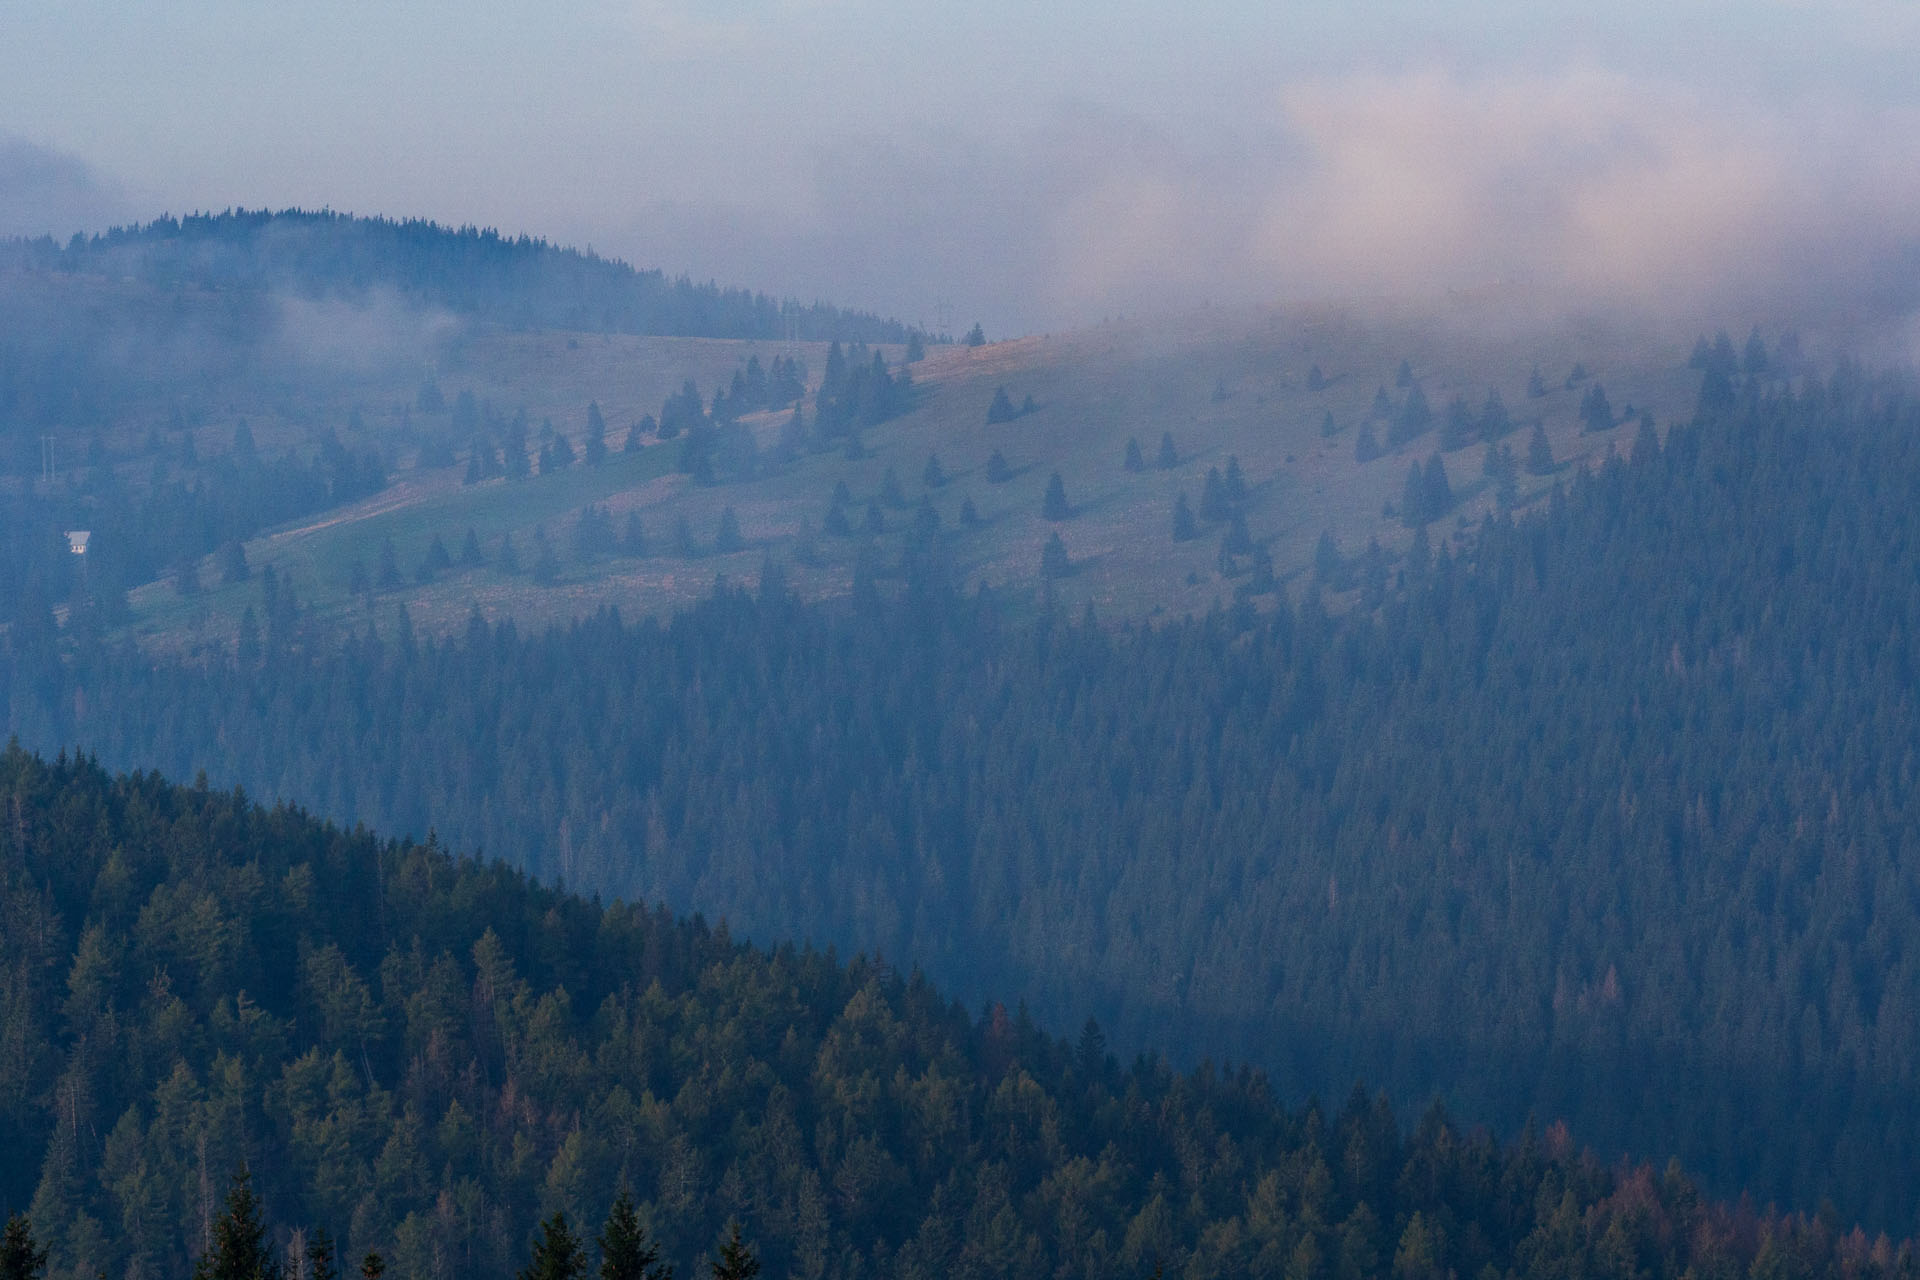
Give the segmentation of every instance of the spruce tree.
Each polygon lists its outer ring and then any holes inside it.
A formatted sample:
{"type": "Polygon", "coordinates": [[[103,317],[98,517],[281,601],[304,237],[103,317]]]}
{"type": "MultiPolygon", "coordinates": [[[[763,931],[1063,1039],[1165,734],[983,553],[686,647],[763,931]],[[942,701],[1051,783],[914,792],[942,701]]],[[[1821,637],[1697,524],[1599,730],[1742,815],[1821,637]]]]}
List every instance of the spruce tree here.
{"type": "Polygon", "coordinates": [[[1004,483],[1012,478],[1012,471],[1007,461],[999,451],[995,450],[989,457],[986,467],[986,478],[989,483],[1004,483]]]}
{"type": "Polygon", "coordinates": [[[722,553],[728,553],[740,550],[743,545],[738,519],[733,507],[728,505],[721,513],[715,538],[715,550],[722,553]]]}
{"type": "Polygon", "coordinates": [[[36,1247],[29,1220],[19,1212],[9,1216],[5,1229],[4,1241],[0,1243],[0,1280],[38,1280],[45,1270],[48,1256],[46,1249],[36,1247]]]}
{"type": "Polygon", "coordinates": [[[194,1280],[277,1280],[280,1274],[261,1216],[259,1203],[252,1192],[250,1174],[243,1169],[234,1175],[224,1211],[213,1226],[212,1246],[197,1260],[193,1273],[194,1280]]]}
{"type": "Polygon", "coordinates": [[[605,442],[606,428],[605,421],[597,401],[591,401],[588,407],[585,449],[585,462],[591,467],[599,467],[605,460],[608,453],[605,442]]]}
{"type": "Polygon", "coordinates": [[[1178,455],[1171,437],[1170,432],[1164,432],[1158,449],[1156,462],[1158,467],[1164,470],[1174,468],[1178,463],[1178,455]]]}
{"type": "Polygon", "coordinates": [[[1018,413],[1009,396],[1005,386],[1001,384],[995,391],[986,416],[987,424],[996,424],[1008,422],[1014,419],[1018,413]]]}
{"type": "Polygon", "coordinates": [[[1550,444],[1541,422],[1535,422],[1529,441],[1527,457],[1527,468],[1530,473],[1536,475],[1546,475],[1553,471],[1555,464],[1550,444]]]}
{"type": "Polygon", "coordinates": [[[542,1223],[527,1267],[517,1273],[517,1280],[581,1280],[586,1271],[586,1259],[580,1243],[569,1227],[563,1212],[557,1211],[542,1223]]]}
{"type": "Polygon", "coordinates": [[[712,1263],[712,1280],[753,1280],[761,1271],[761,1264],[751,1251],[743,1242],[739,1223],[735,1221],[729,1224],[729,1238],[721,1248],[718,1258],[712,1263]]]}
{"type": "Polygon", "coordinates": [[[1057,521],[1067,519],[1071,514],[1071,509],[1066,496],[1062,479],[1058,472],[1054,472],[1049,477],[1043,499],[1043,515],[1045,519],[1057,521]]]}
{"type": "Polygon", "coordinates": [[[251,574],[243,544],[240,540],[235,539],[228,542],[222,552],[222,580],[224,584],[230,585],[248,580],[251,574]]]}
{"type": "Polygon", "coordinates": [[[338,1273],[333,1242],[325,1228],[316,1228],[308,1238],[305,1254],[307,1264],[305,1280],[337,1280],[338,1273]]]}
{"type": "Polygon", "coordinates": [[[661,1263],[657,1244],[651,1240],[638,1218],[630,1192],[624,1186],[615,1201],[597,1241],[602,1257],[599,1272],[600,1280],[671,1280],[673,1272],[671,1265],[661,1263]]]}
{"type": "Polygon", "coordinates": [[[1071,561],[1066,547],[1057,530],[1051,536],[1043,549],[1041,568],[1043,576],[1049,579],[1065,577],[1071,573],[1071,561]]]}
{"type": "Polygon", "coordinates": [[[1145,467],[1144,458],[1137,438],[1129,437],[1126,446],[1124,464],[1126,471],[1135,473],[1144,471],[1145,467]]]}
{"type": "Polygon", "coordinates": [[[1176,541],[1187,541],[1197,536],[1197,525],[1185,492],[1181,491],[1177,496],[1172,519],[1172,528],[1173,536],[1176,541]]]}

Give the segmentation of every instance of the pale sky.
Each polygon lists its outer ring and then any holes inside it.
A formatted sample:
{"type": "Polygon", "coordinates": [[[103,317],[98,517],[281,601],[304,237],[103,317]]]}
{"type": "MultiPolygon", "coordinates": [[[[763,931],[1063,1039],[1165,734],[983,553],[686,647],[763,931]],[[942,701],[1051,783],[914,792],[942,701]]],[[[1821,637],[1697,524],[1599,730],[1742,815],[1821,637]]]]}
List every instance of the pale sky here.
{"type": "Polygon", "coordinates": [[[1599,302],[1671,297],[1704,308],[1768,305],[1826,281],[1886,288],[1889,260],[1912,264],[1920,230],[1920,3],[1883,0],[1547,6],[1528,4],[915,3],[910,0],[556,0],[544,3],[66,0],[56,5],[11,1],[0,40],[0,232],[56,232],[209,207],[301,205],[487,225],[595,247],[647,266],[932,321],[938,299],[997,333],[1065,326],[1152,306],[1394,291],[1522,278],[1599,302]]]}

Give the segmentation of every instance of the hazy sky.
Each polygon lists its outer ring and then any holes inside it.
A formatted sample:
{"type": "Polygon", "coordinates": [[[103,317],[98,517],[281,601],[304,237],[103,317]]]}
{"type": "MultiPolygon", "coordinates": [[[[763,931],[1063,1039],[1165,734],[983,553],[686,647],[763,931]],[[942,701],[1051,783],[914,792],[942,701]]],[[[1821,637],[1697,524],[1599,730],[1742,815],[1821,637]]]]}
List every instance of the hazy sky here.
{"type": "Polygon", "coordinates": [[[493,225],[591,245],[639,263],[931,321],[944,297],[961,325],[982,318],[995,333],[1060,326],[1163,303],[1407,292],[1517,280],[1588,302],[1662,303],[1713,312],[1795,305],[1905,307],[1920,233],[1920,1],[1592,5],[1484,4],[916,3],[911,0],[561,0],[507,3],[12,0],[0,44],[0,232],[57,232],[190,209],[293,204],[493,225]]]}

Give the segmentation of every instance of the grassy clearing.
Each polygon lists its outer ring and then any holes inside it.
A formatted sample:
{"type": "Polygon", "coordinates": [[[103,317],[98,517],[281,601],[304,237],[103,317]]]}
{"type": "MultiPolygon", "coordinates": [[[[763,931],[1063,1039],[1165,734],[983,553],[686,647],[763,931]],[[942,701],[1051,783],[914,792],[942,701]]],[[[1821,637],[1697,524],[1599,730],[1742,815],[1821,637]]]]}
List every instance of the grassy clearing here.
{"type": "MultiPolygon", "coordinates": [[[[849,485],[856,527],[892,469],[907,503],[886,512],[881,551],[893,554],[921,496],[927,456],[937,454],[951,481],[929,494],[969,582],[1028,589],[1038,584],[1041,547],[1057,528],[1076,568],[1055,595],[1071,609],[1090,602],[1109,617],[1198,611],[1231,597],[1236,581],[1217,572],[1220,525],[1183,544],[1171,539],[1172,504],[1182,491],[1197,510],[1206,471],[1236,456],[1250,486],[1245,518],[1283,579],[1301,580],[1324,530],[1351,556],[1373,539],[1397,553],[1412,535],[1382,509],[1399,501],[1409,465],[1437,450],[1438,429],[1366,465],[1354,461],[1354,437],[1381,385],[1397,398],[1394,373],[1407,360],[1437,416],[1456,393],[1476,407],[1497,387],[1518,425],[1507,441],[1523,457],[1532,421],[1543,422],[1563,471],[1627,445],[1634,426],[1583,435],[1575,414],[1584,387],[1564,384],[1576,361],[1605,386],[1616,410],[1650,408],[1663,424],[1690,410],[1695,382],[1681,349],[1652,349],[1644,336],[1560,325],[1509,338],[1483,336],[1470,313],[1434,321],[1371,319],[1331,311],[1282,316],[1208,315],[1163,327],[1125,324],[972,348],[938,348],[913,369],[921,400],[912,412],[866,433],[867,458],[817,453],[755,480],[702,489],[673,474],[674,442],[620,454],[627,426],[690,377],[707,394],[753,354],[768,362],[784,344],[554,334],[491,335],[458,345],[437,375],[449,399],[464,389],[503,408],[524,405],[535,424],[548,417],[578,444],[588,400],[602,404],[613,452],[604,468],[465,487],[462,469],[411,473],[371,501],[257,539],[246,548],[255,568],[271,562],[324,614],[358,618],[366,607],[345,589],[355,559],[374,569],[382,541],[392,539],[407,585],[381,596],[376,612],[406,602],[418,626],[457,626],[471,608],[537,625],[614,604],[626,612],[665,612],[708,590],[717,574],[750,580],[767,554],[792,562],[803,521],[815,530],[816,563],[790,563],[789,578],[808,594],[844,592],[862,540],[821,533],[835,482],[849,485]],[[568,532],[587,503],[607,503],[617,526],[638,511],[652,547],[647,558],[568,563],[568,532]],[[422,586],[411,578],[435,533],[455,556],[469,526],[492,559],[501,535],[512,534],[524,568],[517,577],[491,567],[454,572],[422,586]],[[747,547],[729,556],[673,554],[670,533],[681,518],[707,548],[726,506],[735,509],[747,547]],[[543,526],[564,561],[562,581],[546,588],[530,581],[534,526],[543,526]],[[1038,410],[1008,423],[987,425],[986,407],[1001,384],[1016,403],[1031,395],[1038,410]],[[1043,489],[1057,470],[1075,513],[1058,524],[1041,518],[1043,489]],[[1180,461],[1169,470],[1152,465],[1162,432],[1172,434],[1180,461]],[[989,484],[986,461],[997,449],[1014,468],[1011,480],[989,484]],[[1138,439],[1149,468],[1133,474],[1122,466],[1127,438],[1138,439]],[[984,523],[963,532],[957,514],[970,497],[984,523]],[[1538,399],[1525,394],[1529,372],[1537,365],[1550,390],[1538,399]],[[1310,391],[1307,372],[1318,365],[1326,385],[1310,391]],[[1337,433],[1321,435],[1329,411],[1337,433]]],[[[212,589],[191,601],[156,583],[133,593],[137,630],[160,644],[230,643],[240,610],[259,595],[255,584],[212,589]]],[[[1447,456],[1448,476],[1465,501],[1430,537],[1455,536],[1493,504],[1477,444],[1447,456]]],[[[1523,504],[1554,481],[1522,475],[1523,504]]],[[[751,423],[768,440],[785,415],[764,414],[751,423]]],[[[800,350],[816,378],[825,363],[823,347],[800,350]]]]}

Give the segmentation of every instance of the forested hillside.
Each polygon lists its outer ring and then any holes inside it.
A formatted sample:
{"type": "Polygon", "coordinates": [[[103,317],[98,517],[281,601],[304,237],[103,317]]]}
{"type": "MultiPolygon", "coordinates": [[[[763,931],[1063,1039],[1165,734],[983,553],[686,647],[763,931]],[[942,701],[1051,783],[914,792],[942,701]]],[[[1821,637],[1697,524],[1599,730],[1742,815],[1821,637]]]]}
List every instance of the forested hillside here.
{"type": "Polygon", "coordinates": [[[1765,394],[1710,368],[1699,420],[1575,480],[1533,517],[1482,525],[1468,553],[1322,562],[1344,612],[1329,611],[1319,587],[1267,614],[1245,607],[1152,628],[1016,618],[991,599],[946,591],[937,533],[892,579],[867,572],[846,608],[801,605],[771,581],[756,597],[729,590],[667,625],[609,617],[535,636],[476,620],[450,643],[416,639],[402,620],[344,639],[310,627],[285,593],[268,598],[229,656],[158,668],[136,652],[63,639],[43,617],[14,627],[0,679],[12,727],[31,745],[82,743],[113,763],[208,774],[392,831],[440,835],[574,885],[724,914],[749,934],[878,948],[967,996],[1023,992],[1054,1023],[1097,1013],[1119,1044],[1230,1054],[1269,1068],[1290,1097],[1372,1078],[1406,1101],[1440,1090],[1463,1115],[1516,1130],[1527,1115],[1567,1116],[1586,1141],[1656,1159],[1675,1150],[1719,1192],[1741,1189],[1910,1231],[1920,1150],[1920,892],[1916,892],[1914,637],[1920,633],[1920,413],[1908,387],[1847,371],[1765,394]]]}
{"type": "Polygon", "coordinates": [[[558,1211],[589,1234],[623,1187],[640,1201],[640,1220],[684,1275],[736,1224],[770,1276],[1568,1276],[1915,1275],[1914,1247],[1839,1229],[1832,1216],[1782,1218],[1707,1204],[1680,1171],[1610,1166],[1575,1152],[1563,1126],[1504,1146],[1431,1110],[1411,1132],[1361,1089],[1338,1111],[1284,1108],[1257,1073],[1118,1066],[1091,1023],[1072,1046],[995,1004],[976,1018],[916,977],[810,950],[750,950],[700,922],[542,889],[501,865],[456,860],[437,844],[387,843],[241,797],[7,750],[0,758],[0,1212],[30,1212],[10,1225],[6,1265],[32,1275],[27,1224],[49,1252],[54,1280],[184,1277],[215,1234],[229,1173],[250,1172],[272,1250],[330,1236],[343,1260],[380,1250],[397,1280],[505,1277],[526,1264],[537,1220],[558,1211]]]}
{"type": "Polygon", "coordinates": [[[513,327],[727,338],[785,338],[790,330],[803,339],[904,343],[908,330],[901,323],[820,303],[784,303],[763,293],[693,281],[532,238],[472,227],[451,228],[423,219],[361,217],[329,211],[245,209],[156,220],[68,241],[13,241],[0,244],[0,266],[133,278],[170,290],[288,291],[307,297],[359,297],[384,289],[414,302],[513,327]]]}

